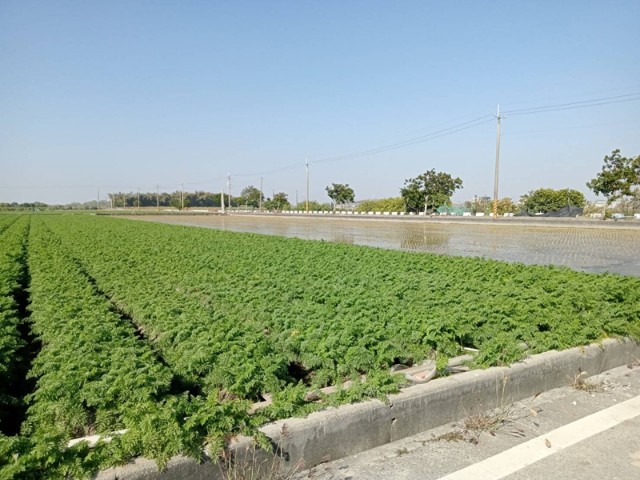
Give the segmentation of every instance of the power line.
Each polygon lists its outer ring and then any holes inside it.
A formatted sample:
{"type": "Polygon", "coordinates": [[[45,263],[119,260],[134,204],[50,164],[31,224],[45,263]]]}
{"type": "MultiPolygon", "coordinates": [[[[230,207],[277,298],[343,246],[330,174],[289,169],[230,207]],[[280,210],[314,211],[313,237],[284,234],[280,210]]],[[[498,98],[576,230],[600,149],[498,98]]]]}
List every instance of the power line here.
{"type": "MultiPolygon", "coordinates": [[[[96,184],[89,184],[85,185],[17,185],[0,185],[0,188],[5,189],[81,189],[96,188],[96,184]]],[[[134,191],[138,188],[153,188],[151,187],[140,187],[126,186],[100,185],[101,187],[111,189],[118,189],[134,191]]]]}
{"type": "Polygon", "coordinates": [[[621,120],[613,122],[609,122],[590,124],[574,125],[562,127],[551,127],[533,130],[528,130],[525,132],[518,132],[502,133],[502,136],[519,136],[543,133],[562,131],[579,130],[581,129],[598,128],[616,125],[627,125],[640,123],[640,119],[636,120],[626,121],[621,120]]]}
{"type": "Polygon", "coordinates": [[[640,84],[637,83],[624,87],[593,90],[589,91],[584,91],[578,94],[566,95],[550,97],[534,101],[508,102],[512,105],[523,105],[522,109],[529,108],[525,105],[537,104],[549,102],[562,101],[568,102],[571,98],[581,98],[607,95],[622,94],[622,92],[630,92],[636,91],[640,88],[640,84]]]}
{"type": "Polygon", "coordinates": [[[295,163],[289,164],[284,166],[273,169],[250,173],[238,174],[234,174],[235,177],[254,177],[271,174],[294,169],[299,168],[305,164],[298,162],[295,163]]]}
{"type": "Polygon", "coordinates": [[[640,92],[636,92],[628,94],[609,97],[603,97],[594,99],[558,104],[553,104],[523,109],[518,109],[506,111],[504,113],[510,116],[531,114],[538,113],[545,113],[549,112],[591,107],[610,104],[627,102],[630,101],[640,100],[640,92]]]}
{"type": "MultiPolygon", "coordinates": [[[[310,164],[327,163],[337,161],[354,159],[377,154],[414,145],[476,127],[493,121],[494,115],[488,114],[449,127],[394,143],[352,153],[322,158],[307,162],[310,164]]],[[[559,111],[591,107],[640,100],[640,92],[565,103],[544,105],[542,106],[504,111],[502,115],[515,116],[559,111]]],[[[235,177],[255,177],[277,173],[300,168],[308,163],[297,162],[280,167],[252,173],[234,174],[235,177]]],[[[208,183],[227,177],[218,177],[211,180],[185,183],[190,185],[208,183]]]]}
{"type": "Polygon", "coordinates": [[[222,180],[226,180],[227,176],[219,176],[217,177],[208,179],[195,182],[184,182],[185,185],[199,185],[211,183],[222,180]]]}
{"type": "Polygon", "coordinates": [[[274,169],[251,173],[238,174],[234,174],[235,177],[256,177],[262,175],[277,173],[298,168],[312,164],[331,162],[336,161],[350,159],[371,155],[412,145],[451,134],[487,123],[493,119],[493,115],[485,115],[475,119],[436,131],[391,144],[384,145],[375,148],[338,156],[321,158],[313,161],[309,161],[304,163],[298,162],[274,169]]]}
{"type": "Polygon", "coordinates": [[[322,158],[311,162],[315,164],[357,158],[384,152],[416,144],[455,133],[487,123],[493,120],[493,115],[484,115],[475,119],[443,129],[391,144],[385,145],[371,149],[338,156],[322,158]]]}
{"type": "MultiPolygon", "coordinates": [[[[298,162],[271,169],[250,173],[234,174],[234,177],[259,177],[305,167],[316,164],[355,159],[410,146],[457,133],[469,129],[491,122],[496,116],[488,114],[442,129],[389,144],[356,152],[317,159],[312,161],[298,162]]],[[[602,97],[579,101],[544,105],[536,107],[516,109],[504,111],[502,115],[514,116],[553,112],[592,107],[640,100],[640,91],[621,95],[602,97]]],[[[95,188],[95,185],[31,186],[25,186],[7,185],[0,188],[5,189],[78,189],[95,188]]],[[[222,180],[229,180],[230,174],[196,182],[184,182],[184,185],[201,185],[213,183],[222,180]]],[[[102,185],[102,187],[110,189],[121,189],[133,191],[139,187],[127,186],[108,186],[102,185]]],[[[141,188],[158,191],[159,185],[141,187],[141,188]]]]}

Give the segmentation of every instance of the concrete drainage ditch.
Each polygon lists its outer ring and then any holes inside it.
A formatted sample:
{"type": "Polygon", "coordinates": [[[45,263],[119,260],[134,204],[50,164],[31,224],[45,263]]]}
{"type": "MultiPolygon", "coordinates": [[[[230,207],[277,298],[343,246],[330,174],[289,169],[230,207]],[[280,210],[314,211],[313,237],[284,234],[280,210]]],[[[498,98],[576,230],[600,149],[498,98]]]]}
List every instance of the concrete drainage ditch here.
{"type": "MultiPolygon", "coordinates": [[[[427,381],[435,370],[435,365],[428,364],[398,371],[415,378],[417,383],[390,397],[387,403],[376,400],[333,408],[311,414],[306,418],[291,418],[266,425],[261,429],[278,447],[278,455],[256,449],[249,438],[236,438],[229,447],[237,468],[244,463],[271,468],[275,465],[282,472],[315,466],[324,462],[349,456],[462,418],[469,415],[521,400],[541,392],[569,384],[578,372],[586,371],[591,375],[640,360],[640,344],[629,340],[609,340],[601,343],[562,351],[552,351],[536,355],[509,367],[495,367],[484,370],[470,370],[454,375],[427,381]]],[[[96,480],[226,479],[219,465],[209,461],[199,463],[190,458],[174,457],[163,472],[158,471],[154,461],[140,458],[127,465],[102,471],[97,475],[96,480]]],[[[460,362],[459,367],[464,361],[457,359],[452,363],[460,362]]]]}

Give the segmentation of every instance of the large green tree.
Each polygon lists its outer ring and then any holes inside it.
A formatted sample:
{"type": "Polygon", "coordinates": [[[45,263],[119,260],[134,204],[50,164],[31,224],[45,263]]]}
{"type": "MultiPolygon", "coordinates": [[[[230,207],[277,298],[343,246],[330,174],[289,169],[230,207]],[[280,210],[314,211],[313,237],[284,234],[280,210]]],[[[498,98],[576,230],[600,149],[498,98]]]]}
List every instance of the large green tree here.
{"type": "Polygon", "coordinates": [[[354,190],[347,184],[340,184],[332,183],[332,185],[325,188],[329,197],[333,202],[333,211],[335,212],[337,205],[341,205],[349,202],[353,202],[355,198],[354,190]]]}
{"type": "Polygon", "coordinates": [[[564,189],[556,190],[548,188],[541,188],[523,195],[520,200],[522,206],[525,211],[531,214],[553,212],[561,209],[566,206],[571,206],[584,207],[586,204],[586,199],[582,193],[573,189],[564,189]]]}
{"type": "Polygon", "coordinates": [[[405,185],[400,191],[402,198],[404,199],[407,211],[417,212],[422,211],[426,214],[428,210],[436,210],[439,206],[450,204],[451,197],[456,190],[462,188],[462,181],[459,177],[454,178],[450,174],[443,172],[436,172],[434,168],[414,178],[405,179],[405,185]]]}
{"type": "Polygon", "coordinates": [[[283,192],[279,192],[274,194],[273,198],[265,200],[264,207],[269,210],[274,210],[279,211],[285,209],[290,209],[290,203],[288,200],[288,195],[283,192]]]}
{"type": "Polygon", "coordinates": [[[602,194],[606,199],[608,205],[616,200],[637,195],[640,189],[640,155],[634,158],[628,158],[620,155],[620,149],[615,149],[611,154],[604,157],[604,164],[600,172],[591,181],[586,184],[596,195],[602,194]]]}
{"type": "Polygon", "coordinates": [[[244,188],[241,192],[240,196],[239,203],[257,208],[261,205],[261,200],[264,201],[264,194],[257,188],[251,185],[244,188]]]}

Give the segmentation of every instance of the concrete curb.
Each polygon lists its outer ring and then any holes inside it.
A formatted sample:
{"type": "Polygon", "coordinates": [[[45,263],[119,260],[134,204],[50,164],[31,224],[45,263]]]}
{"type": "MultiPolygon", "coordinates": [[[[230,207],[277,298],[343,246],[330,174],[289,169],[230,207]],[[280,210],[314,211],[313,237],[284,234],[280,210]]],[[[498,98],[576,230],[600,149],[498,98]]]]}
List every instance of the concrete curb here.
{"type": "MultiPolygon", "coordinates": [[[[562,351],[552,351],[536,355],[509,367],[496,367],[485,370],[474,370],[406,388],[398,394],[390,396],[388,403],[374,400],[313,413],[306,418],[293,418],[279,421],[265,426],[261,429],[282,451],[280,463],[282,469],[309,468],[324,462],[349,456],[463,418],[469,415],[522,400],[540,392],[567,385],[583,370],[590,376],[640,359],[640,345],[634,341],[609,339],[601,343],[562,351]]],[[[209,479],[224,478],[218,465],[208,462],[200,463],[184,457],[176,457],[170,462],[166,471],[158,472],[154,461],[139,459],[128,465],[103,471],[97,475],[96,480],[113,480],[117,479],[138,480],[209,479]]],[[[259,452],[255,459],[251,439],[241,439],[230,448],[241,462],[243,456],[249,455],[252,463],[272,464],[272,459],[264,452],[259,452]]]]}

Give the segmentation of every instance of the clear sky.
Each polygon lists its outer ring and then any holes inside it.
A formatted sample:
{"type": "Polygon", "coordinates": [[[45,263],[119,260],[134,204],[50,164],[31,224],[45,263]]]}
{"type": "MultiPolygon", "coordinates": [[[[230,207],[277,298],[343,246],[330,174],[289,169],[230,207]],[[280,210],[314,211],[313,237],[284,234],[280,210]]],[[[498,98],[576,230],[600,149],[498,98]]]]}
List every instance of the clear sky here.
{"type": "Polygon", "coordinates": [[[262,172],[265,194],[282,191],[302,201],[305,194],[305,157],[310,161],[311,199],[326,201],[325,185],[349,182],[359,199],[397,196],[404,180],[433,168],[461,177],[465,187],[453,198],[459,201],[493,193],[497,104],[508,115],[502,121],[500,196],[515,198],[537,187],[577,188],[594,199],[584,184],[600,170],[603,157],[617,147],[628,157],[640,154],[640,1],[357,1],[122,1],[2,0],[0,4],[0,201],[60,203],[91,200],[109,191],[162,190],[220,191],[230,171],[233,195],[249,184],[259,186],[262,172]],[[599,99],[608,104],[521,115],[516,110],[599,99]],[[322,162],[423,136],[422,141],[376,153],[322,162]],[[433,139],[428,135],[482,117],[485,122],[433,139]]]}

